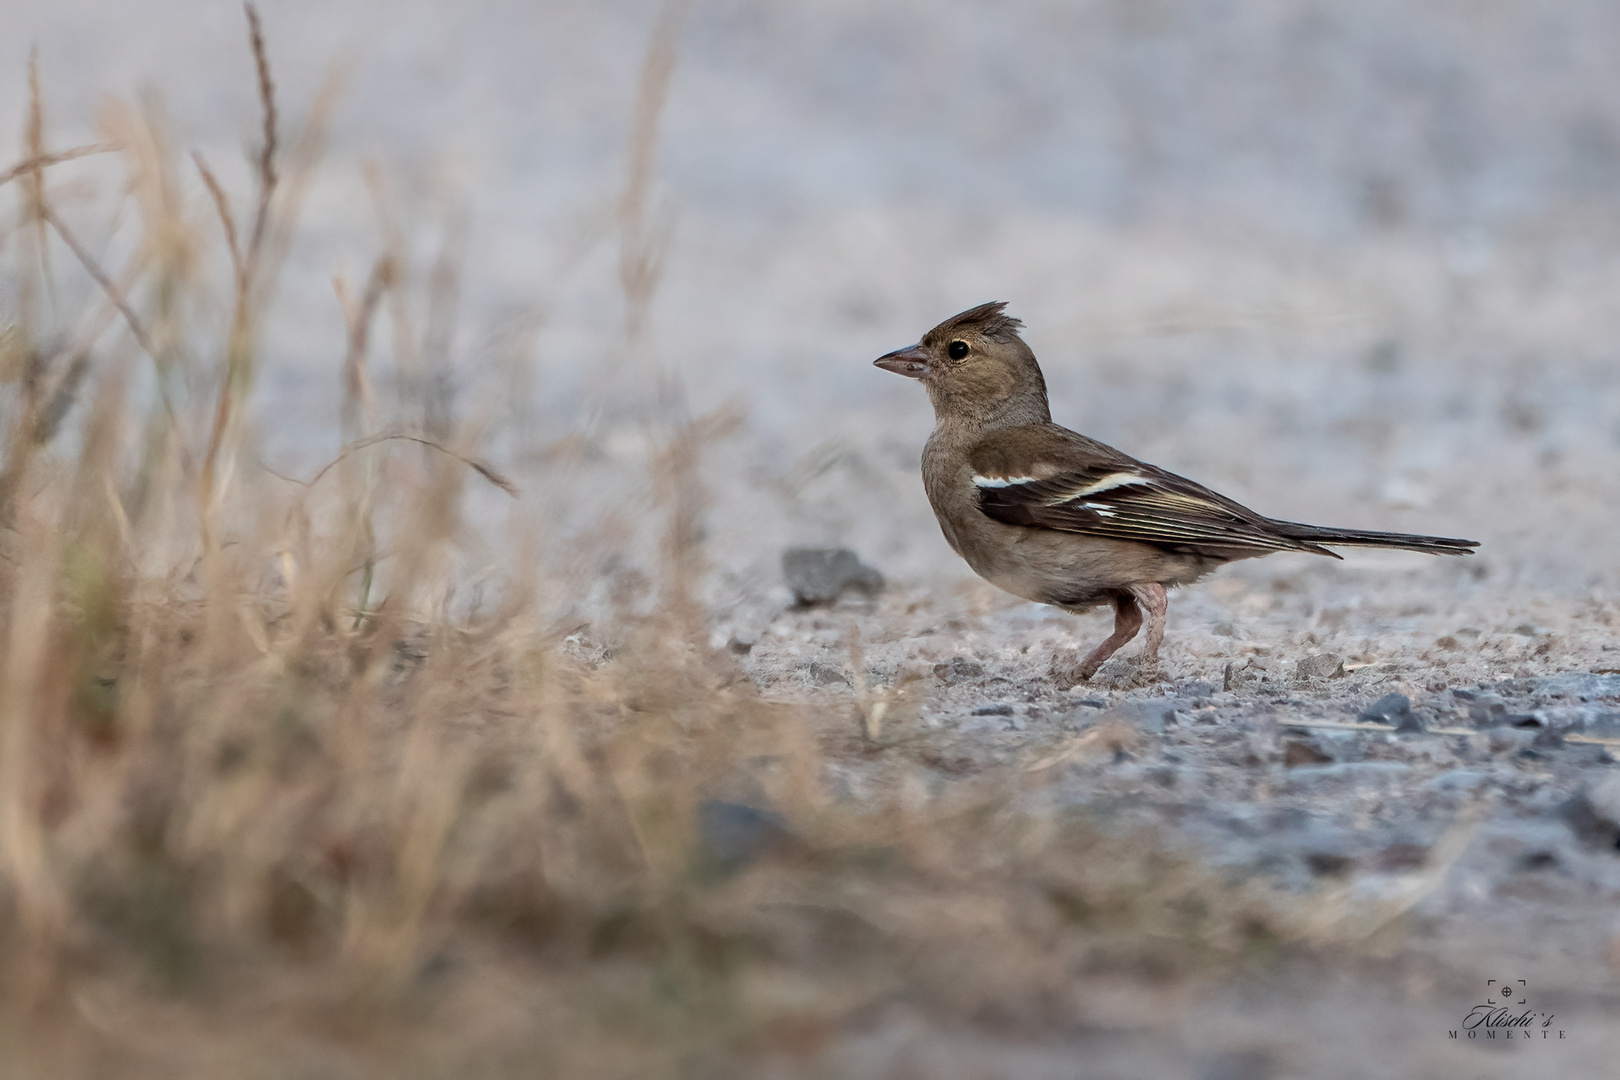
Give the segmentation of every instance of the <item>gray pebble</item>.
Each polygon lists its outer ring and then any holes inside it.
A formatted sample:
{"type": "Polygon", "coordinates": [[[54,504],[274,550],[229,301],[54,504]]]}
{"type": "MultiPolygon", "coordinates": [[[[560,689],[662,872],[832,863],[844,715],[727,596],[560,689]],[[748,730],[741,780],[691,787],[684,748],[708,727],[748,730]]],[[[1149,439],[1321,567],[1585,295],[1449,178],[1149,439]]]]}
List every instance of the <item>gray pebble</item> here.
{"type": "Polygon", "coordinates": [[[863,564],[853,550],[845,548],[796,547],[785,550],[782,557],[783,575],[798,604],[804,606],[834,603],[847,591],[855,591],[869,596],[881,591],[885,584],[883,576],[877,569],[863,564]]]}
{"type": "Polygon", "coordinates": [[[1296,666],[1296,678],[1303,680],[1336,678],[1344,674],[1342,658],[1329,652],[1305,657],[1296,666]]]}
{"type": "Polygon", "coordinates": [[[1495,726],[1505,723],[1507,714],[1506,704],[1499,695],[1482,693],[1473,698],[1468,705],[1468,718],[1477,726],[1495,726]]]}
{"type": "Polygon", "coordinates": [[[819,662],[811,662],[805,669],[807,675],[813,685],[822,686],[842,685],[847,686],[852,685],[850,679],[842,670],[835,666],[819,662]]]}
{"type": "Polygon", "coordinates": [[[1420,732],[1425,730],[1421,720],[1412,710],[1410,700],[1406,695],[1398,693],[1389,693],[1361,711],[1358,715],[1359,721],[1389,724],[1402,732],[1420,732]]]}
{"type": "Polygon", "coordinates": [[[1593,847],[1613,849],[1620,848],[1620,821],[1600,793],[1588,788],[1578,792],[1565,803],[1561,810],[1561,815],[1577,839],[1593,847]]]}
{"type": "Polygon", "coordinates": [[[932,670],[937,678],[949,685],[953,685],[982,678],[984,674],[983,665],[976,661],[956,656],[950,660],[935,664],[932,670]]]}
{"type": "Polygon", "coordinates": [[[794,838],[781,815],[743,804],[708,799],[697,807],[699,841],[704,858],[722,870],[731,871],[740,869],[769,851],[780,847],[794,838]]]}

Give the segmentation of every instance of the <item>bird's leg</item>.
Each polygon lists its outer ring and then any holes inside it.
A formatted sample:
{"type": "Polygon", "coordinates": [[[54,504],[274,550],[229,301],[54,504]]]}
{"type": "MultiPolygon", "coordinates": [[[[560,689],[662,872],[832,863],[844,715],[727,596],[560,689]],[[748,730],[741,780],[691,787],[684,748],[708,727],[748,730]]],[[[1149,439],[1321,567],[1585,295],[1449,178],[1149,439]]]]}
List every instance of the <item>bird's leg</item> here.
{"type": "Polygon", "coordinates": [[[1157,676],[1158,652],[1164,638],[1168,601],[1167,591],[1164,585],[1154,582],[1128,586],[1128,592],[1146,615],[1146,627],[1139,665],[1139,677],[1150,680],[1157,676]]]}
{"type": "Polygon", "coordinates": [[[1116,622],[1112,634],[1083,660],[1074,671],[1080,683],[1088,681],[1113,654],[1135,637],[1143,622],[1142,613],[1133,594],[1127,591],[1117,594],[1113,600],[1116,622]]]}

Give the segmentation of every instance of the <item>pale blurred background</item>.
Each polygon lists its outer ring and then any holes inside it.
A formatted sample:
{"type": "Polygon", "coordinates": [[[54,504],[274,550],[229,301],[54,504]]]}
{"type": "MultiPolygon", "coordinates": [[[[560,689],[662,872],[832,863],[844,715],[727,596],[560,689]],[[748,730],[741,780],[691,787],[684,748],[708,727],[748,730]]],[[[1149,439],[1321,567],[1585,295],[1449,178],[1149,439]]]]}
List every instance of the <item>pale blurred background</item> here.
{"type": "MultiPolygon", "coordinates": [[[[345,73],[331,141],[273,322],[259,396],[278,418],[264,430],[264,458],[285,467],[316,465],[337,446],[337,381],[344,334],[330,276],[362,281],[384,235],[362,174],[374,162],[408,234],[420,289],[441,250],[462,264],[447,383],[463,416],[497,405],[520,423],[496,455],[519,472],[538,447],[574,431],[612,434],[615,398],[659,364],[679,372],[693,413],[734,402],[747,416],[715,495],[726,511],[710,529],[719,560],[763,588],[783,542],[849,542],[901,578],[965,575],[938,538],[911,470],[930,421],[922,394],[868,364],[951,313],[987,299],[1009,300],[1048,372],[1059,420],[1286,517],[1481,537],[1494,583],[1575,597],[1616,583],[1612,539],[1620,497],[1620,200],[1620,9],[1601,0],[1323,3],[1245,0],[750,3],[695,0],[680,23],[651,204],[654,224],[670,230],[648,335],[627,365],[614,224],[638,76],[659,7],[652,2],[275,2],[263,8],[284,113],[296,120],[334,69],[345,73]]],[[[143,95],[166,111],[177,148],[200,150],[243,192],[258,109],[237,5],[197,0],[24,0],[8,13],[0,115],[22,130],[27,49],[37,44],[52,146],[90,139],[104,97],[143,95]]],[[[88,163],[57,183],[116,178],[88,163]]]]}

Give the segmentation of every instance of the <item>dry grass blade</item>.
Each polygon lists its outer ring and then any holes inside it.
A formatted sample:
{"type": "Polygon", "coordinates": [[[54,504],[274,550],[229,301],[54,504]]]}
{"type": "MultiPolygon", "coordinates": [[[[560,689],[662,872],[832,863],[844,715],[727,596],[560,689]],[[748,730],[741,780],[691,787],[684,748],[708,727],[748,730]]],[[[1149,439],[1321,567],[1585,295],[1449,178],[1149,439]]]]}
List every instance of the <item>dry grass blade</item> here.
{"type": "Polygon", "coordinates": [[[131,334],[144,353],[155,362],[160,362],[156,349],[140,318],[129,302],[124,292],[112,279],[88,250],[45,201],[41,201],[38,208],[39,215],[58,235],[78,260],[86,272],[101,288],[123,317],[131,334]]]}
{"type": "Polygon", "coordinates": [[[367,363],[370,330],[378,307],[387,291],[394,283],[396,276],[396,263],[392,256],[384,255],[374,264],[359,302],[355,303],[343,278],[334,278],[334,291],[343,310],[348,333],[348,343],[344,366],[344,392],[343,415],[345,429],[352,434],[364,435],[370,427],[373,397],[367,363]]]}
{"type": "Polygon", "coordinates": [[[1115,721],[1105,721],[1079,735],[1072,737],[1024,766],[1025,773],[1043,772],[1061,764],[1086,761],[1104,754],[1127,750],[1140,740],[1136,731],[1127,724],[1115,721]]]}
{"type": "MultiPolygon", "coordinates": [[[[37,259],[41,270],[40,276],[48,297],[52,291],[54,278],[52,273],[46,236],[44,166],[37,166],[26,173],[23,186],[25,194],[25,219],[33,224],[37,259]]],[[[28,67],[29,108],[25,139],[30,159],[39,162],[47,156],[44,144],[44,108],[39,75],[38,50],[37,46],[30,49],[28,67]]]]}
{"type": "Polygon", "coordinates": [[[659,11],[641,71],[629,144],[625,183],[618,210],[621,245],[619,275],[627,306],[627,333],[632,344],[639,342],[646,328],[647,312],[656,287],[668,234],[668,222],[648,223],[649,203],[655,168],[659,128],[678,54],[679,36],[690,0],[665,0],[659,11]]]}
{"type": "Polygon", "coordinates": [[[262,145],[258,156],[259,196],[253,227],[249,235],[246,263],[252,266],[262,246],[270,215],[271,202],[278,184],[277,154],[279,145],[278,118],[274,84],[271,74],[261,20],[256,5],[245,2],[244,7],[250,30],[250,43],[255,65],[262,116],[262,145]]]}
{"type": "Polygon", "coordinates": [[[66,150],[42,154],[24,160],[4,170],[0,170],[0,187],[24,175],[35,173],[52,166],[90,156],[116,152],[122,148],[116,143],[103,142],[70,148],[66,150]]]}
{"type": "Polygon", "coordinates": [[[1297,931],[1305,941],[1317,946],[1338,945],[1363,941],[1387,929],[1420,902],[1441,888],[1453,867],[1472,842],[1484,815],[1482,806],[1476,803],[1460,813],[1436,844],[1426,865],[1420,870],[1398,876],[1377,894],[1368,893],[1363,882],[1352,881],[1325,889],[1305,911],[1297,931]]]}
{"type": "Polygon", "coordinates": [[[391,441],[407,441],[435,450],[462,463],[513,498],[520,497],[519,487],[486,462],[459,453],[432,439],[407,433],[378,433],[361,439],[346,446],[330,461],[307,480],[299,480],[272,470],[273,475],[305,487],[313,487],[331,470],[354,453],[372,446],[391,441]]]}
{"type": "Polygon", "coordinates": [[[193,160],[209,192],[223,227],[233,268],[233,274],[238,292],[242,292],[247,287],[246,266],[238,238],[234,217],[230,209],[228,197],[214,174],[200,153],[193,153],[193,160]]]}

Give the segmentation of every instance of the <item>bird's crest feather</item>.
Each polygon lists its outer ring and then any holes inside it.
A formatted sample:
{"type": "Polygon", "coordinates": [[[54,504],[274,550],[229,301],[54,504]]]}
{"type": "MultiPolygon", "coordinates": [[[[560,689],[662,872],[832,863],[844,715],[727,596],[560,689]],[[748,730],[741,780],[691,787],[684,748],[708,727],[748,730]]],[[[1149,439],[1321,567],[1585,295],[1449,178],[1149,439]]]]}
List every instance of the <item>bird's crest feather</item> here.
{"type": "Polygon", "coordinates": [[[1005,313],[1006,301],[997,301],[982,304],[951,317],[934,328],[927,337],[931,338],[965,330],[971,330],[986,338],[1003,341],[1017,338],[1019,329],[1023,326],[1022,321],[1005,313]]]}

